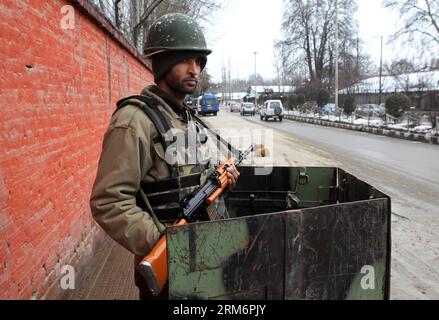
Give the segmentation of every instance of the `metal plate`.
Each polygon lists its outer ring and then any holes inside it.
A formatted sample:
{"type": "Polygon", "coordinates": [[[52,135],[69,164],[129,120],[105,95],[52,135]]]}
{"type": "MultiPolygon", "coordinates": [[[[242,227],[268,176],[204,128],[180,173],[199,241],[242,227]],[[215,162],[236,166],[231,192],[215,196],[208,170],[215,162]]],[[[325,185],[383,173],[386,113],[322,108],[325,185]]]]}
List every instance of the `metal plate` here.
{"type": "Polygon", "coordinates": [[[167,233],[168,249],[169,292],[171,299],[389,299],[390,282],[390,198],[371,186],[338,168],[300,168],[282,167],[274,168],[269,176],[256,176],[252,174],[254,168],[242,167],[239,187],[225,198],[227,209],[237,217],[232,219],[191,224],[178,227],[170,227],[167,233]],[[293,192],[298,209],[287,211],[285,196],[293,192]]]}

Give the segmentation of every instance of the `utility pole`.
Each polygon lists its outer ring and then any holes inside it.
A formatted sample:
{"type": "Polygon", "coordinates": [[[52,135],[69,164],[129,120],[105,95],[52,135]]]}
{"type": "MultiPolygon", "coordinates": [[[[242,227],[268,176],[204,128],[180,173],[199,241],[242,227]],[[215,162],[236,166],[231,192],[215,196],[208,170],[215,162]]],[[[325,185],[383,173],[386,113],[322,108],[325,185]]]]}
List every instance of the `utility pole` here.
{"type": "Polygon", "coordinates": [[[256,56],[258,52],[254,51],[256,52],[252,52],[254,53],[254,66],[255,74],[254,72],[255,76],[254,78],[255,86],[255,107],[257,107],[257,83],[256,78],[257,80],[256,65],[256,56]]]}
{"type": "Polygon", "coordinates": [[[229,95],[229,100],[232,100],[231,79],[231,71],[230,60],[230,56],[228,59],[228,79],[229,95]]]}
{"type": "Polygon", "coordinates": [[[339,32],[338,23],[338,0],[336,0],[335,3],[335,110],[336,114],[339,114],[338,94],[339,88],[339,79],[338,81],[339,75],[338,64],[339,50],[338,41],[339,43],[339,39],[338,30],[339,32]]]}
{"type": "Polygon", "coordinates": [[[224,57],[222,59],[221,69],[222,81],[221,89],[222,91],[222,96],[225,101],[226,101],[227,98],[226,93],[226,85],[227,81],[226,80],[226,72],[225,68],[224,57]]]}
{"type": "Polygon", "coordinates": [[[381,36],[381,41],[380,58],[380,63],[379,80],[379,104],[381,104],[382,100],[382,71],[383,53],[383,36],[381,36]]]}

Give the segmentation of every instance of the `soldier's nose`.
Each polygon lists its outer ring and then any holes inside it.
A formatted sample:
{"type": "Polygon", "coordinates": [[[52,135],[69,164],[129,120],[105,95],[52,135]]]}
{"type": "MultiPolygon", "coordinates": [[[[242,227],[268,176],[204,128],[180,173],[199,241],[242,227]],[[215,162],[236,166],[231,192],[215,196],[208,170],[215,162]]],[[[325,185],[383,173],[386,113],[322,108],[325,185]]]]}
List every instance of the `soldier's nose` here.
{"type": "Polygon", "coordinates": [[[200,73],[201,69],[200,65],[199,64],[196,59],[191,59],[187,61],[188,67],[188,71],[193,75],[198,75],[200,73]]]}

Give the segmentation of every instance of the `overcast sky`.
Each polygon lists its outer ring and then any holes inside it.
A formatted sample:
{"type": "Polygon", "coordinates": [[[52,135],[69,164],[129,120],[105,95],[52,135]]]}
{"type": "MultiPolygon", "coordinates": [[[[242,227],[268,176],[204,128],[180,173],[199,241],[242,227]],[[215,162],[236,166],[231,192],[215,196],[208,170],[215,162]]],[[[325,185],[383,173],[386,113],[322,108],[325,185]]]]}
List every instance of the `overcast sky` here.
{"type": "MultiPolygon", "coordinates": [[[[255,56],[253,52],[257,51],[256,58],[256,72],[260,74],[266,79],[276,77],[273,54],[273,44],[275,40],[281,38],[280,26],[282,17],[282,0],[229,0],[225,5],[224,9],[214,15],[207,29],[207,42],[214,52],[209,56],[208,69],[214,81],[221,81],[221,65],[228,67],[230,58],[231,78],[237,78],[246,79],[255,72],[255,56]]],[[[396,14],[390,12],[382,6],[382,0],[357,0],[359,9],[357,16],[360,38],[366,43],[365,47],[366,51],[371,57],[373,62],[379,65],[380,51],[380,35],[389,36],[395,29],[396,14]]],[[[385,45],[383,54],[386,61],[393,58],[396,51],[393,45],[385,45]]]]}

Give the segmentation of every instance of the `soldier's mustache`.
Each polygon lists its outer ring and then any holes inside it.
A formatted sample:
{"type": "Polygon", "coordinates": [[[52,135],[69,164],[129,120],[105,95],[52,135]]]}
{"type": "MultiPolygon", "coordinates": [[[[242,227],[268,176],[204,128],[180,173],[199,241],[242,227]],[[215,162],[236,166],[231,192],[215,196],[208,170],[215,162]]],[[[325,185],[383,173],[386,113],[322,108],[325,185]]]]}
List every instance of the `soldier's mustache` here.
{"type": "Polygon", "coordinates": [[[198,82],[198,78],[192,77],[188,77],[183,80],[185,81],[193,81],[197,83],[198,82]]]}

